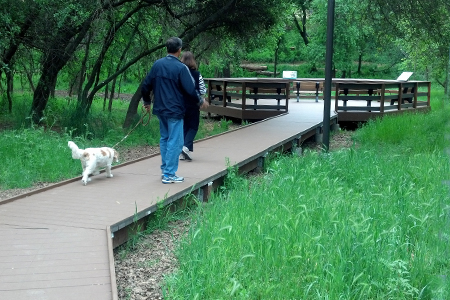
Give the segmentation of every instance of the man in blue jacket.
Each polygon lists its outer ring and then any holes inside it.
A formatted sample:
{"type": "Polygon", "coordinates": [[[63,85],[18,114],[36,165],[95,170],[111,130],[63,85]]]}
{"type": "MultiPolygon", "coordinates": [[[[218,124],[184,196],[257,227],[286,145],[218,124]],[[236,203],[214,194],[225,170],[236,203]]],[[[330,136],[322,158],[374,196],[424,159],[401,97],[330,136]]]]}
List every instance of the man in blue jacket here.
{"type": "Polygon", "coordinates": [[[144,107],[149,113],[151,102],[150,93],[153,92],[153,114],[158,117],[160,125],[160,151],[162,162],[161,166],[162,176],[162,183],[176,183],[183,182],[184,178],[176,175],[178,168],[179,156],[182,151],[184,141],[183,132],[183,120],[185,112],[185,101],[196,101],[198,106],[205,108],[208,104],[196,91],[194,81],[187,66],[177,59],[181,55],[182,41],[179,37],[172,37],[167,40],[166,45],[168,56],[157,60],[153,65],[143,82],[141,89],[144,107]]]}

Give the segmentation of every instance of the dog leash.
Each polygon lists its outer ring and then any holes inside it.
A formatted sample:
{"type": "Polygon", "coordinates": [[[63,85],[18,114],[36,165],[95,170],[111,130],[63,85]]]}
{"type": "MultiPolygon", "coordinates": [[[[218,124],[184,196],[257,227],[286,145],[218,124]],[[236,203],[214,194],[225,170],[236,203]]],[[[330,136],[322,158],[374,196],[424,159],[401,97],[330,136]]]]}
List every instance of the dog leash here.
{"type": "Polygon", "coordinates": [[[128,132],[128,134],[123,137],[119,142],[115,144],[112,148],[115,149],[117,145],[118,145],[128,137],[141,122],[143,127],[148,125],[151,118],[151,115],[149,111],[147,111],[142,105],[141,110],[144,112],[141,118],[137,124],[128,132]],[[145,123],[144,124],[144,120],[147,114],[148,114],[148,117],[145,123]]]}

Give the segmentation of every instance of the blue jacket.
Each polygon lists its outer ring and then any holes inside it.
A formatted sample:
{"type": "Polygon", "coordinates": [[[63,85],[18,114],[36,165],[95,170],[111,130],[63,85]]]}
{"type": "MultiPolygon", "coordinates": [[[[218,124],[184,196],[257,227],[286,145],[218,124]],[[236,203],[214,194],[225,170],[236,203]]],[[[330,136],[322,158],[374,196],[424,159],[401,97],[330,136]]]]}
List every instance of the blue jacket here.
{"type": "Polygon", "coordinates": [[[176,119],[183,119],[185,112],[185,99],[194,103],[199,106],[202,104],[203,100],[196,90],[194,81],[187,66],[182,63],[177,57],[169,54],[165,57],[157,60],[154,64],[144,80],[141,89],[144,105],[151,104],[150,94],[153,90],[153,114],[176,119]]]}

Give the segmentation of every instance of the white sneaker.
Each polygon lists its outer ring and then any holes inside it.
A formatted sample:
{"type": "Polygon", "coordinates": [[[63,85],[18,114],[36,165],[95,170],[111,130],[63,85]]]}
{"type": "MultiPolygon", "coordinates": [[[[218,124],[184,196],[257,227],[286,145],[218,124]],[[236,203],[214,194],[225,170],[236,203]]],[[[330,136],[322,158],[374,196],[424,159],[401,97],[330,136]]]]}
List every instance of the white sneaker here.
{"type": "Polygon", "coordinates": [[[183,154],[180,154],[179,156],[179,160],[185,160],[185,158],[183,154]]]}
{"type": "Polygon", "coordinates": [[[181,155],[183,155],[185,160],[188,161],[192,161],[191,153],[187,147],[183,146],[182,152],[181,155]]]}
{"type": "Polygon", "coordinates": [[[162,183],[165,184],[176,183],[180,183],[184,181],[184,179],[185,178],[174,175],[172,176],[164,176],[162,179],[162,183]]]}

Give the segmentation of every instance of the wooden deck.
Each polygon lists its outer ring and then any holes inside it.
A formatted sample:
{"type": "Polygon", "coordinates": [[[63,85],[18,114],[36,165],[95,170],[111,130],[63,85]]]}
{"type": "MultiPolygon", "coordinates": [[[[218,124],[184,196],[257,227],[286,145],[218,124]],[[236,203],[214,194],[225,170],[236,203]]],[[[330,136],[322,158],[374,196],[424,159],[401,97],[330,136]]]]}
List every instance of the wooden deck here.
{"type": "MultiPolygon", "coordinates": [[[[196,142],[193,162],[180,162],[178,174],[185,177],[185,183],[167,185],[161,184],[160,171],[160,155],[155,155],[113,168],[114,178],[107,178],[102,174],[95,176],[87,186],[82,185],[79,177],[24,195],[0,201],[0,300],[44,300],[117,299],[113,252],[113,248],[126,240],[128,227],[137,218],[143,220],[156,210],[157,202],[171,203],[192,192],[202,199],[220,182],[227,172],[226,159],[245,172],[258,166],[267,153],[279,149],[287,149],[315,135],[319,136],[322,130],[323,102],[291,100],[289,113],[269,119],[217,136],[196,142]]],[[[337,116],[332,110],[330,123],[335,125],[337,116]]],[[[67,149],[67,159],[71,159],[70,149],[67,149]]]]}
{"type": "MultiPolygon", "coordinates": [[[[206,78],[205,81],[208,87],[208,99],[210,106],[205,110],[209,113],[246,120],[259,120],[279,115],[288,111],[289,99],[295,99],[299,102],[305,99],[323,100],[324,84],[324,78],[302,78],[292,79],[270,78],[206,78]]],[[[332,83],[332,92],[335,109],[338,115],[339,122],[363,122],[387,115],[421,111],[425,112],[430,110],[430,97],[431,83],[427,81],[410,81],[367,79],[343,79],[333,78],[332,83]]]]}
{"type": "Polygon", "coordinates": [[[430,101],[431,83],[422,81],[413,81],[405,82],[394,80],[346,80],[342,79],[334,81],[334,89],[335,95],[334,99],[335,105],[335,109],[341,122],[350,121],[363,122],[389,115],[406,113],[411,112],[428,112],[431,108],[430,101]]]}

